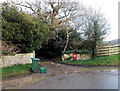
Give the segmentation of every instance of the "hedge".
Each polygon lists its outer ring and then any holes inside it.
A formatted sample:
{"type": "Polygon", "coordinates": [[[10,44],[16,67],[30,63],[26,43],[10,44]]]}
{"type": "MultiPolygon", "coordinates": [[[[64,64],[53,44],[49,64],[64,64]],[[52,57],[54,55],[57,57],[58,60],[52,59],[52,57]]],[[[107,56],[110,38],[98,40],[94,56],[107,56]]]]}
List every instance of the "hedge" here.
{"type": "Polygon", "coordinates": [[[89,51],[87,50],[71,50],[67,51],[64,51],[66,52],[62,51],[62,54],[69,54],[73,53],[84,54],[89,54],[89,51]]]}

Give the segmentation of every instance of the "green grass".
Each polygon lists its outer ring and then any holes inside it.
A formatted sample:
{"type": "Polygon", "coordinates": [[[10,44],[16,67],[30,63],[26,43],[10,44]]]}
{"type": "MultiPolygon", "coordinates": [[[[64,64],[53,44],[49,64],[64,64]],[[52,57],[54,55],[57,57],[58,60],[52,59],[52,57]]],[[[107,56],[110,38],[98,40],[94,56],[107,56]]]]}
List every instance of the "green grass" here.
{"type": "MultiPolygon", "coordinates": [[[[120,62],[118,59],[119,56],[120,58],[120,53],[119,55],[107,56],[94,58],[94,59],[87,60],[83,60],[69,61],[65,61],[61,63],[70,64],[80,65],[87,66],[118,66],[118,62],[119,64],[120,62]]],[[[8,67],[5,67],[1,69],[0,70],[0,74],[1,76],[1,71],[2,69],[2,74],[3,80],[8,78],[21,76],[29,74],[32,74],[30,70],[30,69],[32,65],[33,64],[21,64],[12,66],[8,67]]]]}
{"type": "Polygon", "coordinates": [[[65,61],[62,63],[71,64],[79,65],[88,66],[118,66],[118,65],[120,62],[120,60],[118,60],[118,57],[120,57],[120,53],[119,55],[108,56],[93,58],[95,59],[84,60],[80,60],[72,61],[74,60],[70,61],[65,61]]]}
{"type": "Polygon", "coordinates": [[[31,74],[30,67],[31,69],[31,64],[18,64],[20,65],[8,66],[10,67],[5,67],[1,69],[0,70],[2,70],[2,75],[3,79],[14,77],[19,76],[30,74],[31,74]]]}

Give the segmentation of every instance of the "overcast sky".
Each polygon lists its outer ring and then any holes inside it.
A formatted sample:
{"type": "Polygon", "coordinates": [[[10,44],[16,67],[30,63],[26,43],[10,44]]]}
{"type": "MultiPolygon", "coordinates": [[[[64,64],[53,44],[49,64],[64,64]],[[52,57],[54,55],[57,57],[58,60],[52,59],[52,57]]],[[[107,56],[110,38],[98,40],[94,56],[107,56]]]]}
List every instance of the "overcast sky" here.
{"type": "Polygon", "coordinates": [[[105,40],[110,41],[108,40],[118,39],[118,3],[120,0],[82,0],[83,4],[85,4],[87,6],[93,6],[91,7],[98,9],[96,8],[101,8],[101,13],[102,11],[105,17],[106,18],[107,18],[109,23],[110,23],[111,26],[109,27],[111,27],[110,32],[108,36],[105,40]]]}
{"type": "MultiPolygon", "coordinates": [[[[74,0],[77,1],[82,1],[82,3],[88,7],[90,6],[96,9],[99,9],[100,8],[103,13],[105,17],[106,18],[107,18],[109,23],[110,23],[111,26],[109,27],[111,27],[110,32],[108,36],[105,40],[108,41],[115,39],[118,39],[118,3],[120,0],[74,0]]],[[[6,1],[8,0],[0,0],[0,2],[6,1]]],[[[35,1],[33,0],[27,0],[30,1],[35,1]]],[[[20,0],[22,1],[24,1],[24,0],[20,0]]],[[[12,0],[14,1],[16,0],[12,0]]],[[[19,0],[17,0],[19,1],[21,1],[19,0]]]]}

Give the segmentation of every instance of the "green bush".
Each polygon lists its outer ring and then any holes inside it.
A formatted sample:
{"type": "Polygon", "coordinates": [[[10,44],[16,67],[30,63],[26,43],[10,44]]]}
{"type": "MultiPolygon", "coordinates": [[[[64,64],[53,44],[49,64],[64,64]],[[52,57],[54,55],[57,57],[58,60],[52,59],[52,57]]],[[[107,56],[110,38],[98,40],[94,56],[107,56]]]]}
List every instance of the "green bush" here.
{"type": "Polygon", "coordinates": [[[14,55],[16,54],[11,52],[5,51],[1,51],[2,54],[7,55],[14,55]]]}
{"type": "Polygon", "coordinates": [[[45,20],[42,18],[41,17],[43,16],[35,17],[20,11],[14,7],[13,7],[10,5],[6,5],[6,7],[5,5],[3,9],[2,7],[2,13],[1,11],[2,19],[2,40],[6,42],[7,44],[11,44],[17,47],[22,51],[20,52],[29,52],[31,51],[40,49],[42,46],[42,45],[44,42],[49,36],[48,31],[49,33],[49,27],[45,20]]]}
{"type": "Polygon", "coordinates": [[[2,51],[2,54],[6,55],[10,54],[10,52],[4,51],[2,51]]]}
{"type": "Polygon", "coordinates": [[[68,57],[67,60],[71,60],[72,58],[73,57],[68,57]]]}
{"type": "Polygon", "coordinates": [[[74,53],[85,54],[89,54],[89,51],[87,50],[70,50],[68,51],[64,51],[66,52],[62,51],[62,54],[69,54],[74,53]]]}
{"type": "Polygon", "coordinates": [[[48,57],[56,57],[56,53],[54,53],[50,51],[46,53],[50,56],[48,57]]]}

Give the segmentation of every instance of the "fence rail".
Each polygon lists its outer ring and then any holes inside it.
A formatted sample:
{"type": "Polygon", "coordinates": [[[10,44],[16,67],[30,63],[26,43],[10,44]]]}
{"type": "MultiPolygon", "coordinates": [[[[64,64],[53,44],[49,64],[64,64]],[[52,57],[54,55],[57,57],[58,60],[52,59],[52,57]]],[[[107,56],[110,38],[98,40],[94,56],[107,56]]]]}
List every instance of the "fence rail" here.
{"type": "Polygon", "coordinates": [[[120,45],[111,45],[107,46],[102,46],[98,47],[97,56],[109,56],[107,55],[111,56],[110,55],[120,54],[120,45]]]}

